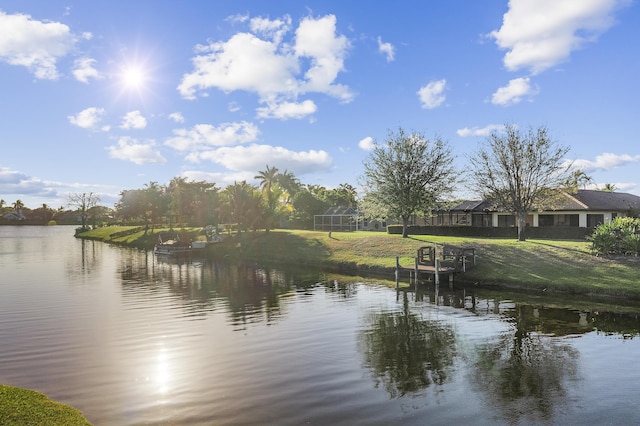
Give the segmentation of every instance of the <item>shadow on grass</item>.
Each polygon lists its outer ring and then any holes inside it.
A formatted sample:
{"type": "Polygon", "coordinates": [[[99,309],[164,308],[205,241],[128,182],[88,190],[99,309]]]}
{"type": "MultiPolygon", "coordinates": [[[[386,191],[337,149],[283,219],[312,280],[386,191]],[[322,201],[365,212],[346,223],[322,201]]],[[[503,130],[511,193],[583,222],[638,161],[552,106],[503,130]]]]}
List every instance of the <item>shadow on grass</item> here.
{"type": "Polygon", "coordinates": [[[330,253],[329,249],[320,239],[312,238],[305,238],[291,234],[276,232],[250,232],[233,236],[218,247],[216,251],[227,251],[226,255],[239,259],[258,261],[266,259],[272,262],[281,262],[291,264],[305,264],[322,265],[329,259],[330,253]]]}

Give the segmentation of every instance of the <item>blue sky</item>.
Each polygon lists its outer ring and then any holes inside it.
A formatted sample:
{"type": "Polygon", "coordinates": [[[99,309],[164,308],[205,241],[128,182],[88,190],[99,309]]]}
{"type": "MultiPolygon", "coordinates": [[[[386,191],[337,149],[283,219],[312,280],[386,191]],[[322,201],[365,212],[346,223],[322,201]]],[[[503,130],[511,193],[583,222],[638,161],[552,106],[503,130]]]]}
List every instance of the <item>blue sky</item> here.
{"type": "MultiPolygon", "coordinates": [[[[640,111],[640,26],[640,5],[632,0],[391,1],[153,1],[1,0],[0,9],[0,197],[10,204],[19,198],[32,209],[45,202],[54,207],[64,206],[69,192],[97,192],[105,205],[113,205],[123,189],[141,188],[151,180],[164,184],[177,176],[216,182],[219,188],[243,179],[255,184],[254,176],[268,165],[293,172],[303,183],[334,187],[344,182],[356,186],[373,142],[383,142],[389,131],[400,127],[447,140],[461,172],[488,132],[509,123],[524,127],[546,125],[557,142],[572,148],[567,158],[591,175],[594,185],[614,184],[618,190],[640,195],[640,151],[636,128],[640,111]]],[[[472,197],[460,184],[459,196],[472,197]]]]}

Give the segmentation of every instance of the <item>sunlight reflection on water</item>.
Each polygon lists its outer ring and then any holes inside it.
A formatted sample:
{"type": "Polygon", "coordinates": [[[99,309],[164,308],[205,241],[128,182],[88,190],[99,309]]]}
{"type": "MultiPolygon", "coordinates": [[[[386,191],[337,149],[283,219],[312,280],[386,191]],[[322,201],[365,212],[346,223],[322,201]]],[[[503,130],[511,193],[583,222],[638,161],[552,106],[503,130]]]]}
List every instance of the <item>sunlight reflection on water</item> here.
{"type": "Polygon", "coordinates": [[[0,227],[0,382],[35,389],[79,408],[95,425],[256,423],[301,424],[371,424],[518,423],[631,422],[640,418],[636,396],[640,388],[640,373],[634,364],[640,349],[638,316],[548,307],[540,303],[523,303],[502,294],[460,291],[404,295],[372,283],[340,283],[319,272],[264,269],[251,266],[195,262],[158,261],[151,253],[73,239],[71,227],[29,228],[0,227]]]}

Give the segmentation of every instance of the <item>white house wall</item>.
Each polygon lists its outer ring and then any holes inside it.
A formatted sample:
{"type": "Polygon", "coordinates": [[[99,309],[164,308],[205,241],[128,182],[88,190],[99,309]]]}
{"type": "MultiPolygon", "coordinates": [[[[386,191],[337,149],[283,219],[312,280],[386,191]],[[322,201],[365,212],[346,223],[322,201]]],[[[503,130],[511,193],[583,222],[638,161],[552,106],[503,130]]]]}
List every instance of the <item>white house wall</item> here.
{"type": "MultiPolygon", "coordinates": [[[[592,214],[596,215],[599,214],[603,215],[604,221],[605,224],[611,222],[613,216],[612,212],[598,211],[588,211],[583,212],[569,211],[555,211],[551,212],[544,212],[540,213],[536,212],[530,214],[533,216],[533,227],[539,227],[539,214],[548,215],[579,215],[579,227],[587,227],[587,215],[592,214]]],[[[493,212],[492,215],[492,227],[499,227],[499,222],[498,217],[506,214],[502,213],[493,212]]],[[[620,213],[619,216],[623,216],[620,213]]]]}

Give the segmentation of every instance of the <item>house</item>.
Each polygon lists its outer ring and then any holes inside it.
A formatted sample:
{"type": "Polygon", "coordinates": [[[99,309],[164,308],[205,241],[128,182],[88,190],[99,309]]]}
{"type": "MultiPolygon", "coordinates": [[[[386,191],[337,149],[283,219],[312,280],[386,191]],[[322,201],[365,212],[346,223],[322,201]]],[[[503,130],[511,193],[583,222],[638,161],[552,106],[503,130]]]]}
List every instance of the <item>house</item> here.
{"type": "MultiPolygon", "coordinates": [[[[640,197],[632,194],[591,190],[579,190],[574,194],[565,193],[563,198],[551,207],[537,212],[531,212],[526,219],[526,225],[534,227],[574,227],[591,228],[603,223],[607,223],[619,216],[632,216],[640,213],[640,197]]],[[[428,221],[430,226],[454,226],[493,227],[511,227],[516,225],[514,215],[509,212],[495,211],[488,202],[480,200],[464,201],[449,210],[436,212],[428,221]]]]}

